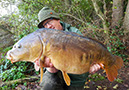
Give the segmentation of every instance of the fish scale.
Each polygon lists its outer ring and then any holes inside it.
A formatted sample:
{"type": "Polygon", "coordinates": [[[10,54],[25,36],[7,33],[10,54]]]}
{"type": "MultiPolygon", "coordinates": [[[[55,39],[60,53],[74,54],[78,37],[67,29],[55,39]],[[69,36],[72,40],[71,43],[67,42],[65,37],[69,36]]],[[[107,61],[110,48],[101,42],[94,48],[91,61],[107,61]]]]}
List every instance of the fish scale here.
{"type": "MultiPolygon", "coordinates": [[[[94,39],[93,39],[79,35],[72,32],[63,31],[59,30],[49,29],[41,28],[43,29],[39,29],[32,33],[24,37],[15,44],[16,47],[14,47],[10,50],[7,53],[7,58],[11,60],[12,62],[25,61],[31,62],[35,63],[36,60],[39,60],[40,62],[41,74],[41,81],[42,79],[42,73],[43,75],[42,69],[44,66],[44,57],[47,57],[51,59],[51,63],[55,66],[54,67],[62,71],[63,76],[65,81],[68,86],[70,85],[70,79],[67,73],[78,74],[82,74],[88,72],[90,68],[93,63],[102,64],[104,65],[107,77],[110,80],[108,81],[112,81],[117,78],[118,70],[119,69],[123,66],[123,62],[122,58],[111,54],[107,49],[105,45],[104,45],[100,42],[94,39]]],[[[35,65],[35,67],[37,67],[36,64],[35,65]]]]}

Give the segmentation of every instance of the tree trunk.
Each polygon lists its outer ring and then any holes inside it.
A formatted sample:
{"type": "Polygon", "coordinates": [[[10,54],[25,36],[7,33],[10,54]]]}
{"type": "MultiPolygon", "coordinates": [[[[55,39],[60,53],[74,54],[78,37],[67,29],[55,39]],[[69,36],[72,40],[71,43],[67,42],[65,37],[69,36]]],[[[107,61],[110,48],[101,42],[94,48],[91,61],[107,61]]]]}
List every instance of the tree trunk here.
{"type": "Polygon", "coordinates": [[[14,36],[10,31],[6,29],[7,28],[2,25],[0,25],[0,52],[5,48],[14,44],[14,37],[12,36],[14,36]]]}
{"type": "Polygon", "coordinates": [[[113,4],[112,13],[112,25],[111,25],[113,29],[115,29],[117,28],[115,27],[120,28],[121,22],[122,24],[123,14],[123,1],[125,0],[113,0],[113,4]]]}
{"type": "Polygon", "coordinates": [[[129,33],[129,0],[128,2],[126,10],[126,13],[124,19],[123,26],[125,35],[127,33],[129,33]]]}
{"type": "Polygon", "coordinates": [[[99,16],[103,23],[103,27],[105,31],[106,29],[108,33],[109,29],[106,23],[108,23],[106,21],[106,17],[102,12],[99,7],[96,1],[97,0],[92,0],[93,5],[97,15],[99,16]]]}

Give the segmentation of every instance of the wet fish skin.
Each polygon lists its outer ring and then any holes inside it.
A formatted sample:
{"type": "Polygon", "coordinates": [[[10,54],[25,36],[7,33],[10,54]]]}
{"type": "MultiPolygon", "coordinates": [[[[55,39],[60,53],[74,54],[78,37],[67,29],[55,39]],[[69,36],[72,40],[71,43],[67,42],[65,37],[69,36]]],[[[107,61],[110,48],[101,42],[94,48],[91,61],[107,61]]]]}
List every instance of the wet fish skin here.
{"type": "Polygon", "coordinates": [[[70,83],[67,73],[78,74],[82,74],[89,71],[89,69],[92,63],[94,63],[103,64],[105,68],[106,73],[109,80],[109,81],[113,81],[117,76],[118,70],[119,69],[121,68],[123,64],[123,60],[120,57],[112,55],[106,48],[103,44],[96,40],[89,38],[70,32],[63,31],[57,30],[49,29],[41,28],[43,29],[38,29],[38,30],[30,34],[23,38],[15,44],[12,50],[8,51],[7,55],[9,59],[14,59],[11,61],[15,62],[20,61],[25,61],[34,62],[38,59],[41,58],[42,64],[44,64],[44,58],[41,56],[45,56],[50,58],[52,63],[57,69],[61,70],[64,76],[65,82],[66,80],[67,85],[70,85],[70,83]],[[19,49],[18,46],[21,46],[19,49]]]}

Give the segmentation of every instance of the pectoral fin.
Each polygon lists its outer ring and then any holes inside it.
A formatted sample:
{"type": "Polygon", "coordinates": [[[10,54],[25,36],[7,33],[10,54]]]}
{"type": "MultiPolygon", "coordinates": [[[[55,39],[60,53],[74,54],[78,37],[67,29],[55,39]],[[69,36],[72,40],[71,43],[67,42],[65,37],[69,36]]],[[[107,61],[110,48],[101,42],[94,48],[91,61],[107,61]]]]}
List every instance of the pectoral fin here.
{"type": "Polygon", "coordinates": [[[40,70],[40,84],[42,82],[43,74],[43,67],[41,67],[40,70]]]}
{"type": "Polygon", "coordinates": [[[40,58],[40,84],[42,82],[43,74],[43,70],[44,64],[42,60],[40,58]]]}
{"type": "Polygon", "coordinates": [[[70,86],[70,78],[66,72],[62,71],[63,77],[67,85],[70,86]]]}

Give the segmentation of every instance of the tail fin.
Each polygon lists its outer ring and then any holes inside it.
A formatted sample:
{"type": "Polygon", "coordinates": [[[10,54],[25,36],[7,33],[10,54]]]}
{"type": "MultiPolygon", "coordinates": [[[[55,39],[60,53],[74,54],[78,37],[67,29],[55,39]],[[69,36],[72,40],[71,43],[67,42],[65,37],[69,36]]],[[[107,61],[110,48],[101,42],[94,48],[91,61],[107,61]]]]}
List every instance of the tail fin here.
{"type": "Polygon", "coordinates": [[[105,67],[106,74],[109,81],[113,81],[117,78],[118,70],[119,69],[123,66],[123,61],[121,57],[115,56],[116,57],[116,61],[115,62],[111,67],[107,68],[105,67]]]}

